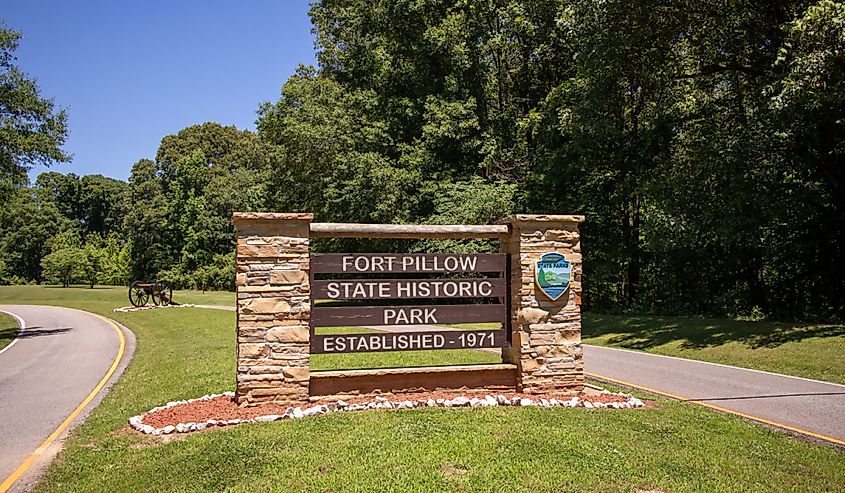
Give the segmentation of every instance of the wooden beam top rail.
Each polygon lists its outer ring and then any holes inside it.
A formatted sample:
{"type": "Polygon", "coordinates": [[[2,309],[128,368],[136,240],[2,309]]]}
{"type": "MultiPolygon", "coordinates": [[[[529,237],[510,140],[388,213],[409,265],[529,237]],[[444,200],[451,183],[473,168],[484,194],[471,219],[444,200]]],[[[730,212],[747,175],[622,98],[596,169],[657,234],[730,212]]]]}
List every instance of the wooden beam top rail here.
{"type": "Polygon", "coordinates": [[[371,238],[499,238],[509,236],[509,227],[505,225],[415,225],[393,224],[366,224],[344,223],[310,223],[310,232],[312,237],[354,238],[358,237],[371,238]]]}

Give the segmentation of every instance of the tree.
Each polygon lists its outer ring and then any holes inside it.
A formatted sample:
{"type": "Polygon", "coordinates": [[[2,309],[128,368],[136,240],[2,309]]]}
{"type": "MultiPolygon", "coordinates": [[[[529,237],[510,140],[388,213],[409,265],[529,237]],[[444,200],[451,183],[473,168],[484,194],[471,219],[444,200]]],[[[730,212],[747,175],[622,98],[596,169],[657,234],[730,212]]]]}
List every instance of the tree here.
{"type": "Polygon", "coordinates": [[[269,149],[252,133],[210,122],[185,128],[174,135],[164,137],[156,155],[156,161],[142,160],[134,165],[130,179],[128,209],[125,225],[128,231],[132,231],[132,273],[135,278],[151,278],[165,271],[179,279],[204,266],[213,264],[216,255],[226,255],[234,250],[234,230],[231,220],[232,212],[266,208],[269,170],[269,149]]]}
{"type": "Polygon", "coordinates": [[[46,200],[34,189],[23,188],[13,190],[6,195],[6,205],[0,209],[0,257],[5,261],[7,276],[25,280],[41,281],[41,259],[50,252],[49,242],[54,235],[71,227],[71,223],[59,212],[53,202],[46,200]]]}
{"type": "Polygon", "coordinates": [[[64,109],[56,111],[54,101],[41,96],[36,81],[19,70],[16,64],[15,52],[22,37],[21,33],[10,29],[0,23],[0,192],[5,192],[12,187],[21,186],[27,182],[26,172],[35,164],[48,165],[69,160],[70,156],[60,149],[67,137],[67,116],[64,109]]]}
{"type": "MultiPolygon", "coordinates": [[[[788,166],[796,178],[812,187],[802,200],[812,205],[804,216],[816,219],[800,229],[817,240],[807,246],[809,262],[792,275],[804,275],[809,270],[819,273],[820,282],[810,283],[811,295],[818,302],[829,301],[829,308],[839,315],[845,317],[845,267],[845,117],[845,3],[823,0],[811,6],[786,26],[786,40],[779,53],[776,68],[783,70],[783,76],[773,84],[773,116],[782,126],[783,145],[790,151],[788,166]]],[[[800,236],[796,241],[807,242],[800,236]]]]}
{"type": "Polygon", "coordinates": [[[41,261],[42,268],[44,277],[51,282],[62,284],[63,287],[68,287],[70,284],[84,276],[89,266],[83,250],[75,247],[70,247],[57,250],[45,256],[41,261]]]}
{"type": "Polygon", "coordinates": [[[56,172],[46,172],[39,175],[36,179],[35,186],[46,200],[51,200],[66,218],[74,222],[80,229],[84,235],[95,233],[106,235],[111,231],[122,231],[128,199],[128,182],[98,175],[88,175],[80,177],[70,172],[66,175],[56,172]]]}
{"type": "Polygon", "coordinates": [[[129,181],[128,212],[125,219],[125,229],[132,232],[131,240],[131,277],[135,279],[143,279],[165,268],[174,262],[165,234],[169,211],[169,205],[164,194],[162,179],[157,175],[155,162],[143,158],[133,165],[129,181]]]}
{"type": "Polygon", "coordinates": [[[96,245],[101,264],[101,268],[98,277],[98,282],[107,285],[127,285],[130,281],[130,272],[131,260],[130,256],[131,246],[131,242],[124,239],[121,235],[116,232],[111,232],[96,245]]]}
{"type": "MultiPolygon", "coordinates": [[[[319,51],[317,68],[302,67],[284,84],[279,101],[260,107],[258,136],[273,147],[272,208],[313,211],[318,220],[368,222],[490,221],[509,210],[587,214],[583,227],[585,308],[617,308],[738,314],[758,310],[782,316],[804,316],[845,307],[842,275],[845,246],[841,192],[843,27],[842,2],[797,1],[705,3],[686,0],[578,2],[539,0],[365,2],[361,0],[316,1],[310,9],[319,51]]],[[[370,248],[465,248],[457,244],[412,245],[379,241],[370,248]]],[[[319,247],[336,250],[351,248],[348,243],[333,240],[319,247]]]]}

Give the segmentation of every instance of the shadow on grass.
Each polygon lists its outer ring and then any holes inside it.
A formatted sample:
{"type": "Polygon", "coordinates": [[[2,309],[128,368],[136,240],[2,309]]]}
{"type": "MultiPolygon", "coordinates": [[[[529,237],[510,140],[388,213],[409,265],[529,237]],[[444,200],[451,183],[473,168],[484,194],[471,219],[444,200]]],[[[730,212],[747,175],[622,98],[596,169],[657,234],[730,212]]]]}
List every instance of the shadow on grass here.
{"type": "Polygon", "coordinates": [[[40,286],[42,286],[46,289],[65,289],[69,290],[78,289],[84,289],[93,291],[96,290],[111,290],[117,288],[124,288],[124,286],[115,286],[95,285],[93,288],[88,285],[84,285],[72,284],[66,287],[61,285],[45,284],[40,286]]]}
{"type": "Polygon", "coordinates": [[[797,342],[810,338],[845,336],[845,325],[737,321],[728,319],[703,319],[680,317],[593,315],[584,318],[584,338],[610,336],[606,341],[612,345],[631,349],[643,350],[679,341],[684,341],[679,346],[684,349],[696,349],[719,346],[732,342],[741,343],[751,348],[773,348],[789,342],[797,342]]]}

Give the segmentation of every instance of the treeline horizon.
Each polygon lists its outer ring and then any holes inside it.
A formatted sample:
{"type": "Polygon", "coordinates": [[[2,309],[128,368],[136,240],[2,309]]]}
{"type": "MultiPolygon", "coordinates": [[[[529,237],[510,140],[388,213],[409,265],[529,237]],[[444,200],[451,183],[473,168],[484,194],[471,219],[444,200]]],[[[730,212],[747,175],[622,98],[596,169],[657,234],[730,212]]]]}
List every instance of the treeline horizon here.
{"type": "MultiPolygon", "coordinates": [[[[31,186],[17,185],[3,217],[2,272],[4,282],[61,281],[66,258],[84,258],[71,277],[76,281],[163,278],[185,288],[234,289],[234,234],[230,218],[233,211],[307,211],[326,222],[491,224],[514,213],[585,214],[582,230],[584,308],[789,319],[842,319],[845,307],[845,3],[830,1],[705,3],[685,1],[660,2],[409,0],[377,4],[360,0],[315,1],[310,12],[317,43],[317,67],[301,67],[283,85],[279,100],[260,105],[255,133],[207,121],[163,138],[155,157],[134,163],[129,181],[44,173],[31,186]]],[[[496,245],[478,240],[420,242],[373,240],[365,244],[333,239],[315,245],[322,251],[492,251],[496,245]]]]}

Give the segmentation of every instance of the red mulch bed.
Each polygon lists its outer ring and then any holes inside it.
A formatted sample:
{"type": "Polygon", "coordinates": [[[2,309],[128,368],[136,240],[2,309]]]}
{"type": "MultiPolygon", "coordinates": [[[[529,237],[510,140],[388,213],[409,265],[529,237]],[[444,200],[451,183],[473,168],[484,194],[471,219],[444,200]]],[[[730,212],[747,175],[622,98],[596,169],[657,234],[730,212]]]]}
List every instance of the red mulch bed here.
{"type": "MultiPolygon", "coordinates": [[[[282,415],[290,406],[275,404],[266,404],[250,407],[239,407],[231,396],[224,396],[206,400],[200,400],[145,414],[142,419],[143,423],[158,428],[181,423],[204,422],[212,419],[220,421],[239,419],[244,420],[266,415],[282,415]]],[[[484,394],[432,393],[423,393],[388,395],[382,396],[393,402],[401,402],[407,400],[414,402],[422,400],[435,399],[452,399],[462,395],[469,398],[476,397],[483,398],[484,394]]],[[[583,401],[607,403],[618,402],[627,402],[627,398],[613,394],[605,394],[591,395],[582,393],[577,396],[583,401]]],[[[534,395],[514,393],[504,394],[509,400],[513,397],[528,398],[534,400],[555,398],[559,400],[570,400],[572,395],[534,395]]],[[[370,402],[374,401],[374,397],[350,396],[345,402],[352,404],[370,402]]],[[[303,408],[336,401],[325,400],[302,405],[303,408]]]]}

